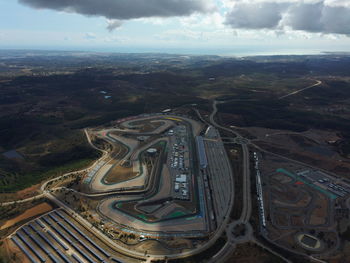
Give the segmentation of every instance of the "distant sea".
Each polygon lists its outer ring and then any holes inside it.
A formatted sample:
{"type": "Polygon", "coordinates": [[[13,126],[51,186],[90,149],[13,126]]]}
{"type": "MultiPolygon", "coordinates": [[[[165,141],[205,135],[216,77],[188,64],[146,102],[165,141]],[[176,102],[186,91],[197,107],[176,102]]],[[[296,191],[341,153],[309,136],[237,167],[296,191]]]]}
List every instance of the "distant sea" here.
{"type": "Polygon", "coordinates": [[[242,46],[226,47],[222,48],[218,47],[208,48],[196,48],[190,47],[186,48],[182,47],[171,48],[167,47],[163,48],[149,47],[77,47],[79,46],[71,47],[56,47],[52,46],[48,47],[43,46],[41,47],[8,47],[0,45],[0,50],[27,50],[50,51],[70,51],[75,52],[77,51],[84,52],[129,53],[161,53],[191,55],[207,55],[230,56],[236,57],[255,56],[291,55],[315,55],[331,53],[350,53],[343,50],[329,50],[329,51],[322,49],[307,49],[266,47],[266,46],[259,47],[255,46],[242,46]]]}

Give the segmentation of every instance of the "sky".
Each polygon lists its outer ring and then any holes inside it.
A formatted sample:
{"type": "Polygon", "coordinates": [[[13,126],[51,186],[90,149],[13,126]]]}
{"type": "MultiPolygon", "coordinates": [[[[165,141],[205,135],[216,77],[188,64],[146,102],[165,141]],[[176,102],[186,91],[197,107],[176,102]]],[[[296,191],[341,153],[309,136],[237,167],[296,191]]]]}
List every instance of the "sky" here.
{"type": "Polygon", "coordinates": [[[0,49],[78,50],[85,51],[130,52],[149,52],[193,54],[239,55],[276,54],[313,54],[321,52],[350,52],[350,0],[345,0],[0,0],[0,49]]]}

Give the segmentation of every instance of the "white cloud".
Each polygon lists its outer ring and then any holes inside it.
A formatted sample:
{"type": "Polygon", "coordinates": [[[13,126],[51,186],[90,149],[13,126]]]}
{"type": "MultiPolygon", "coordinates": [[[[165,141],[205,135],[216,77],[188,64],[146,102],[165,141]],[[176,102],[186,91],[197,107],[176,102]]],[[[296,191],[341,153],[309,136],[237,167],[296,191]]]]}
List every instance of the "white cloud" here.
{"type": "Polygon", "coordinates": [[[114,19],[110,19],[108,20],[107,21],[108,25],[107,26],[108,31],[112,32],[112,31],[116,30],[116,29],[121,27],[123,23],[121,20],[114,19]]]}
{"type": "Polygon", "coordinates": [[[160,26],[165,26],[171,24],[173,21],[174,20],[170,18],[153,17],[149,18],[140,18],[136,20],[144,24],[146,24],[160,26]]]}
{"type": "Polygon", "coordinates": [[[178,19],[183,27],[187,28],[192,28],[192,29],[196,28],[200,28],[206,30],[216,30],[224,27],[224,22],[225,18],[222,14],[218,12],[216,12],[209,14],[205,15],[199,14],[194,14],[190,16],[178,19]]]}
{"type": "Polygon", "coordinates": [[[87,40],[93,40],[97,38],[97,36],[93,33],[89,32],[85,34],[84,38],[87,40]]]}

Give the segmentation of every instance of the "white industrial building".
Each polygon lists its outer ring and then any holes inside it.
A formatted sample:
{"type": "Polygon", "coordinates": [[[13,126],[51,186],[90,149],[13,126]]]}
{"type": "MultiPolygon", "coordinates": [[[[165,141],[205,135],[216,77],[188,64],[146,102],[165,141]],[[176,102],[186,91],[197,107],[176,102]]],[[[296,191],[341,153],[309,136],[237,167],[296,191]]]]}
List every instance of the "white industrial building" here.
{"type": "Polygon", "coordinates": [[[183,183],[187,182],[187,175],[185,174],[180,174],[182,175],[177,175],[176,178],[176,182],[179,183],[183,183]]]}

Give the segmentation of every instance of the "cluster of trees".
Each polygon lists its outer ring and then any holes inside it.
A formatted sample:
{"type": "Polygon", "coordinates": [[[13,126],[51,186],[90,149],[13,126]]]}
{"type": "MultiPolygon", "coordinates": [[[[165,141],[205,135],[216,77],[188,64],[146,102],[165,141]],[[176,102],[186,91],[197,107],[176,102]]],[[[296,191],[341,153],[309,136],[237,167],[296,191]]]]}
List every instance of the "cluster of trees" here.
{"type": "Polygon", "coordinates": [[[75,160],[78,160],[82,158],[93,159],[97,159],[100,155],[100,153],[95,150],[87,145],[78,145],[66,151],[56,152],[45,155],[44,156],[40,158],[39,162],[41,166],[46,167],[52,167],[57,166],[64,165],[71,162],[75,160]]]}
{"type": "Polygon", "coordinates": [[[238,101],[221,104],[219,106],[220,111],[226,113],[241,115],[242,117],[241,123],[237,123],[238,126],[255,126],[276,129],[284,129],[299,132],[305,131],[311,128],[335,130],[350,134],[350,121],[339,117],[318,114],[318,113],[293,109],[289,108],[288,103],[272,99],[268,100],[264,100],[253,102],[238,101]]]}

